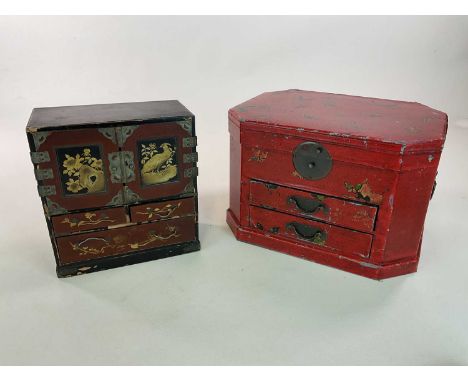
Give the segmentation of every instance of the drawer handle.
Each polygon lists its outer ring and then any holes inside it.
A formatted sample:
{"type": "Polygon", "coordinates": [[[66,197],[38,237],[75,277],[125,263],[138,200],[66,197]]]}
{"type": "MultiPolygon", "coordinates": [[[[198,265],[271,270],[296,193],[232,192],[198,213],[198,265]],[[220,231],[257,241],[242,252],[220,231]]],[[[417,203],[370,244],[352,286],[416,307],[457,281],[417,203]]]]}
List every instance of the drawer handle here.
{"type": "Polygon", "coordinates": [[[295,234],[297,236],[301,239],[309,241],[315,244],[323,245],[326,240],[326,233],[322,230],[318,228],[296,222],[291,222],[286,225],[286,229],[292,230],[295,234]]]}
{"type": "Polygon", "coordinates": [[[326,214],[328,210],[326,205],[319,200],[315,200],[308,198],[296,196],[288,196],[288,203],[295,205],[297,209],[301,210],[303,212],[307,213],[312,214],[322,209],[326,214]]]}

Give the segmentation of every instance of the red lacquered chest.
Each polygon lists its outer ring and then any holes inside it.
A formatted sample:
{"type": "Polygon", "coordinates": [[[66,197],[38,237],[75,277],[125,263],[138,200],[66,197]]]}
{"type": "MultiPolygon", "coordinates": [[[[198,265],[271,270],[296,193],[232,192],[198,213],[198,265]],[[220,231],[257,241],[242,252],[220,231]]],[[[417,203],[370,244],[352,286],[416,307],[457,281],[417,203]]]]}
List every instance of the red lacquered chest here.
{"type": "Polygon", "coordinates": [[[227,221],[237,239],[375,279],[382,279],[417,271],[426,210],[434,188],[437,169],[447,130],[447,114],[417,103],[296,90],[289,90],[262,94],[229,110],[230,152],[230,206],[227,212],[227,221]]]}

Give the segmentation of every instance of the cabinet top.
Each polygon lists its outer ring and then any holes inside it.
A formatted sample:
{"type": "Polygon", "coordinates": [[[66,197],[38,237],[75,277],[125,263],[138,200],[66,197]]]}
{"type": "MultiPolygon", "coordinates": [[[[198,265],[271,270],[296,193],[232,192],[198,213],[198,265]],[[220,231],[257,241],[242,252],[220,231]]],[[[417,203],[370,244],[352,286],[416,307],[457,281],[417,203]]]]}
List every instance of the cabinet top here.
{"type": "Polygon", "coordinates": [[[429,150],[440,150],[444,144],[447,128],[447,114],[415,102],[409,102],[308,91],[296,90],[281,91],[264,93],[235,107],[230,110],[230,116],[242,124],[246,123],[251,129],[267,130],[280,129],[289,134],[299,135],[305,132],[319,136],[326,136],[330,140],[345,140],[350,145],[357,141],[364,142],[367,146],[367,141],[372,141],[387,146],[392,146],[403,152],[408,149],[412,151],[429,150]]]}
{"type": "Polygon", "coordinates": [[[156,120],[172,119],[180,117],[193,117],[193,114],[187,109],[177,100],[169,100],[165,101],[158,101],[85,105],[54,107],[34,108],[31,114],[27,127],[27,131],[34,131],[51,128],[70,127],[78,127],[88,125],[94,125],[149,121],[156,120]]]}

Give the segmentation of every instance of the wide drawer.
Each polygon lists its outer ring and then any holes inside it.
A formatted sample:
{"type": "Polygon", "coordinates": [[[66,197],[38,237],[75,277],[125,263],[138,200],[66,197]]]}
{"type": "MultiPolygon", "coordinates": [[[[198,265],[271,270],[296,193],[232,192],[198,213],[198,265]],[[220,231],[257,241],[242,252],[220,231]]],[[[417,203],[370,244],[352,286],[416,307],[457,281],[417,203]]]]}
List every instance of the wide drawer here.
{"type": "Polygon", "coordinates": [[[187,216],[193,216],[195,213],[195,199],[193,198],[189,198],[160,202],[144,204],[130,207],[131,222],[143,222],[156,221],[168,219],[172,219],[187,216]]]}
{"type": "Polygon", "coordinates": [[[377,212],[376,207],[330,197],[324,195],[307,192],[279,186],[273,184],[255,181],[250,181],[250,204],[262,207],[274,209],[279,211],[312,218],[332,224],[367,232],[372,232],[377,212]]]}
{"type": "Polygon", "coordinates": [[[346,161],[346,156],[341,153],[339,146],[318,142],[313,142],[290,137],[255,133],[248,131],[242,138],[242,153],[243,159],[242,172],[245,177],[334,196],[346,199],[352,199],[376,205],[381,204],[385,195],[389,193],[396,180],[396,172],[353,163],[346,161]]]}
{"type": "Polygon", "coordinates": [[[195,222],[194,217],[183,217],[185,218],[174,219],[151,223],[134,225],[120,228],[57,238],[57,242],[60,264],[66,264],[87,260],[129,253],[133,251],[140,251],[195,240],[195,222]]]}
{"type": "Polygon", "coordinates": [[[269,235],[278,235],[301,243],[313,247],[319,247],[337,253],[346,257],[360,259],[369,257],[372,241],[372,235],[315,221],[257,207],[250,206],[250,220],[252,228],[263,232],[269,235]]]}
{"type": "Polygon", "coordinates": [[[128,223],[129,220],[124,208],[120,207],[121,208],[112,208],[64,215],[54,216],[51,219],[54,231],[56,236],[66,235],[86,231],[122,224],[128,223]]]}

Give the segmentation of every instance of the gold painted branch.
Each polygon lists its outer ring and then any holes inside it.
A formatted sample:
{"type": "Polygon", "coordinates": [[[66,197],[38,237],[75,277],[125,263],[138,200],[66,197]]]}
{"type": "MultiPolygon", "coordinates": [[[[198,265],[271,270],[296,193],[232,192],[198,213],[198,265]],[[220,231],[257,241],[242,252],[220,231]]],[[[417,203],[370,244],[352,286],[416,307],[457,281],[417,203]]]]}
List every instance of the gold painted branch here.
{"type": "Polygon", "coordinates": [[[85,220],[72,219],[71,221],[68,217],[61,221],[62,224],[69,224],[70,229],[71,228],[78,227],[86,225],[95,225],[99,224],[103,222],[107,222],[112,223],[116,221],[111,219],[106,215],[102,215],[100,218],[94,219],[97,215],[94,213],[85,213],[85,220]]]}
{"type": "Polygon", "coordinates": [[[156,208],[158,207],[153,208],[149,207],[146,208],[146,212],[137,212],[137,214],[145,215],[148,220],[152,219],[154,215],[155,216],[163,219],[167,218],[173,214],[176,209],[180,207],[181,203],[180,201],[177,205],[168,204],[162,208],[156,208]]]}
{"type": "Polygon", "coordinates": [[[180,236],[176,227],[170,226],[166,227],[169,232],[169,234],[165,236],[161,234],[158,234],[153,231],[147,232],[147,238],[138,242],[128,242],[129,236],[119,235],[112,237],[112,241],[102,238],[88,238],[78,243],[69,242],[73,250],[79,252],[79,255],[103,255],[107,249],[114,251],[121,251],[127,249],[137,249],[142,248],[156,241],[166,241],[174,237],[180,236]]]}

